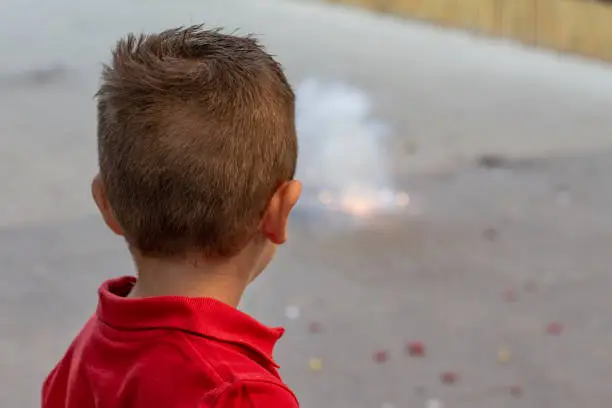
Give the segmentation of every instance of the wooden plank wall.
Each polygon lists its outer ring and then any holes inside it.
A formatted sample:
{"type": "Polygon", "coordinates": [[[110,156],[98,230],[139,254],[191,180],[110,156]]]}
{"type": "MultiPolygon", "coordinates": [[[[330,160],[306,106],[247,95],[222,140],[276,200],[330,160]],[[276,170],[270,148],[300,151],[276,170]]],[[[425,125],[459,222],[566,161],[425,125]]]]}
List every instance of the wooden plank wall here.
{"type": "Polygon", "coordinates": [[[328,2],[353,5],[415,19],[419,19],[446,26],[476,31],[484,34],[515,39],[527,44],[549,48],[565,52],[581,54],[589,57],[612,61],[612,5],[601,3],[591,0],[328,0],[328,2]]]}

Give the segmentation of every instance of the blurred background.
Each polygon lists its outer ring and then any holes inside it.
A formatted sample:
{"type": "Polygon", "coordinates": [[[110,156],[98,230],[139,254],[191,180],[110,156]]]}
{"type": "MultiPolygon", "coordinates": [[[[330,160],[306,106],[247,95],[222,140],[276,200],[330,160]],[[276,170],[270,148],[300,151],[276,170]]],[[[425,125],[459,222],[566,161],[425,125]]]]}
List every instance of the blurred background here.
{"type": "Polygon", "coordinates": [[[297,113],[302,151],[299,173],[305,184],[305,195],[293,219],[290,240],[268,272],[250,290],[241,307],[269,325],[284,325],[288,330],[275,353],[285,379],[296,392],[304,407],[357,408],[609,407],[612,400],[612,308],[610,263],[612,186],[612,71],[606,61],[612,58],[612,6],[589,0],[346,0],[332,4],[311,0],[113,0],[81,2],[74,0],[3,0],[0,6],[0,289],[0,407],[22,408],[39,406],[41,382],[95,307],[97,286],[108,277],[134,273],[124,244],[105,230],[90,199],[89,182],[96,169],[94,97],[101,65],[117,38],[131,31],[154,31],[174,26],[201,23],[256,33],[284,65],[298,95],[297,113]]]}

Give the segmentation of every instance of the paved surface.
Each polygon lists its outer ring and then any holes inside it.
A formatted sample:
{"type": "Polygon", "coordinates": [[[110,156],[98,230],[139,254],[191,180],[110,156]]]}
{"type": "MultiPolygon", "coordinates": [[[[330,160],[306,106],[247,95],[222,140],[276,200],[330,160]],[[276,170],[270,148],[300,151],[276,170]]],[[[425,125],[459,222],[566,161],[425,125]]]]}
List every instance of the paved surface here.
{"type": "Polygon", "coordinates": [[[109,1],[92,4],[57,0],[43,3],[11,0],[0,8],[0,36],[14,40],[0,43],[0,182],[4,199],[0,201],[0,254],[2,287],[0,325],[0,407],[36,407],[41,380],[93,309],[97,285],[107,277],[131,272],[131,264],[121,243],[104,230],[89,199],[88,182],[95,169],[93,96],[99,66],[115,38],[127,31],[201,22],[258,32],[285,64],[301,96],[299,111],[304,150],[301,173],[307,182],[307,195],[293,222],[291,242],[244,300],[244,308],[270,324],[284,324],[289,331],[276,352],[283,373],[306,407],[436,407],[427,400],[438,399],[447,407],[607,407],[612,397],[608,382],[612,372],[612,339],[610,254],[612,189],[607,175],[612,173],[612,72],[607,67],[522,49],[506,44],[312,3],[269,1],[109,1]],[[412,199],[407,209],[352,225],[343,217],[323,213],[315,197],[322,185],[336,196],[353,184],[407,191],[412,199]],[[422,340],[428,349],[425,358],[409,358],[403,350],[407,341],[422,340]],[[440,375],[447,370],[459,373],[458,383],[442,385],[440,375]],[[389,360],[377,365],[371,356],[378,351],[388,351],[389,360]],[[314,372],[309,369],[310,358],[322,359],[323,370],[314,372]],[[299,319],[288,319],[284,311],[288,305],[300,311],[299,319]],[[545,333],[550,322],[564,327],[560,335],[545,333]],[[363,173],[350,158],[357,155],[371,172],[363,173]],[[500,364],[498,352],[509,349],[510,361],[500,364]],[[309,332],[312,321],[321,324],[321,333],[309,332]],[[521,387],[523,395],[512,395],[511,387],[521,387]],[[480,160],[482,154],[499,155],[480,160]]]}

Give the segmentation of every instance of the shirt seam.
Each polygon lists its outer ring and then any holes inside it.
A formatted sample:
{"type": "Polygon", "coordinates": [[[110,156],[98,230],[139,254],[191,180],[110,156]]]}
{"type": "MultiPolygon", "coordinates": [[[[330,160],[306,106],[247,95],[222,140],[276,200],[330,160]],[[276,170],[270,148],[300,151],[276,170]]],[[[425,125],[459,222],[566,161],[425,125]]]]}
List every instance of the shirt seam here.
{"type": "Polygon", "coordinates": [[[183,336],[184,340],[188,345],[191,351],[198,359],[202,363],[206,364],[210,370],[209,371],[214,374],[216,382],[222,384],[227,384],[228,381],[222,377],[216,368],[211,364],[209,360],[202,355],[197,348],[193,343],[191,337],[190,339],[190,334],[180,331],[178,332],[183,336]]]}

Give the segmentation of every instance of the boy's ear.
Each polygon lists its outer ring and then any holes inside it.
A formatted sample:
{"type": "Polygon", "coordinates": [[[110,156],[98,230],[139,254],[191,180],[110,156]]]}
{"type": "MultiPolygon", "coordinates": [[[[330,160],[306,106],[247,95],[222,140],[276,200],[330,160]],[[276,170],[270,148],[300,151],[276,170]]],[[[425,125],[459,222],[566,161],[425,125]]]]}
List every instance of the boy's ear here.
{"type": "Polygon", "coordinates": [[[276,191],[269,202],[267,210],[262,220],[262,224],[261,229],[264,235],[273,243],[279,245],[284,243],[287,239],[287,232],[289,215],[297,202],[301,194],[302,186],[300,182],[296,180],[292,180],[283,183],[276,191]]]}
{"type": "Polygon", "coordinates": [[[115,217],[108,201],[104,185],[102,180],[100,174],[97,174],[92,181],[91,189],[93,198],[106,224],[116,235],[123,235],[121,228],[115,217]]]}

